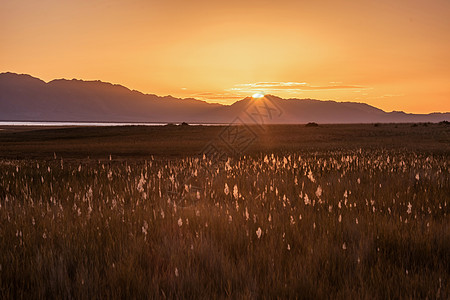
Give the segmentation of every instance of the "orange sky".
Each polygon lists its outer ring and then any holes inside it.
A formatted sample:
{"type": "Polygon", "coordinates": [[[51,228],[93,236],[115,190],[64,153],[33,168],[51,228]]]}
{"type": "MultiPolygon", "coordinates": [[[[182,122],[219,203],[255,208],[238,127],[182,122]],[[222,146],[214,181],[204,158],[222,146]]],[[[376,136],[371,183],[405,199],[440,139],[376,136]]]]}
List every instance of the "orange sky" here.
{"type": "Polygon", "coordinates": [[[367,0],[343,1],[230,0],[226,1],[178,0],[147,1],[141,0],[120,1],[116,0],[87,1],[51,0],[7,0],[0,2],[0,72],[8,71],[33,75],[47,81],[57,78],[100,80],[119,84],[147,93],[188,97],[228,104],[258,91],[277,95],[284,98],[309,98],[364,102],[388,111],[397,110],[418,113],[450,110],[450,0],[371,1],[367,0]]]}

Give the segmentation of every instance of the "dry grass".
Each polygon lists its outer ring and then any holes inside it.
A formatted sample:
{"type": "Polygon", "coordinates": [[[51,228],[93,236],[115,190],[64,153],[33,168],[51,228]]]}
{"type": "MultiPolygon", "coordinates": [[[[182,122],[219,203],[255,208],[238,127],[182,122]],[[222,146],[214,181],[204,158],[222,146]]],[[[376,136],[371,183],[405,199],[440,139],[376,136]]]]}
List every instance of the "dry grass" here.
{"type": "Polygon", "coordinates": [[[60,158],[49,160],[3,160],[0,169],[0,298],[38,298],[320,298],[450,298],[450,192],[449,161],[447,155],[379,150],[361,151],[342,150],[300,154],[294,151],[258,154],[232,159],[212,168],[208,161],[194,157],[121,161],[73,160],[67,163],[60,158]]]}

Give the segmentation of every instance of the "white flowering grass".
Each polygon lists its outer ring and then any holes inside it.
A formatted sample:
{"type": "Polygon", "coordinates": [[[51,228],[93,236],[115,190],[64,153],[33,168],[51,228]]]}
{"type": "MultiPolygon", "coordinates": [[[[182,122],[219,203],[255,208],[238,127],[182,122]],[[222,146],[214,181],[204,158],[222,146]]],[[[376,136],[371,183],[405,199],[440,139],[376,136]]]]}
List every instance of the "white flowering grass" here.
{"type": "Polygon", "coordinates": [[[2,298],[226,298],[439,298],[448,298],[450,277],[449,163],[447,156],[371,150],[315,153],[270,153],[229,159],[208,171],[208,158],[148,159],[144,161],[114,161],[107,157],[102,161],[74,161],[58,159],[47,161],[26,161],[2,163],[0,171],[0,291],[2,298]]]}

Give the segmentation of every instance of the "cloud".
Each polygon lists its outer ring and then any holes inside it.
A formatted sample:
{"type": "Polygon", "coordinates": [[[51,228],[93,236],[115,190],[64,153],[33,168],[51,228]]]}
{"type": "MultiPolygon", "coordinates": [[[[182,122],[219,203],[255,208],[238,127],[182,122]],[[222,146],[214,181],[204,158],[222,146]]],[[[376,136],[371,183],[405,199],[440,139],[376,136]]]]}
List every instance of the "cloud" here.
{"type": "Polygon", "coordinates": [[[300,87],[306,85],[306,83],[304,82],[256,82],[258,83],[254,83],[238,84],[234,86],[238,87],[242,87],[259,88],[277,88],[284,87],[291,88],[300,87]]]}
{"type": "Polygon", "coordinates": [[[340,84],[337,84],[338,82],[334,82],[330,85],[310,85],[305,82],[259,82],[255,83],[236,84],[233,88],[228,89],[229,91],[238,92],[244,92],[248,93],[257,90],[264,90],[265,92],[274,91],[303,91],[326,90],[330,90],[353,89],[366,89],[367,87],[356,85],[345,85],[339,82],[340,84]]]}
{"type": "Polygon", "coordinates": [[[370,88],[357,85],[346,85],[341,82],[331,82],[326,85],[311,85],[305,82],[257,82],[255,83],[247,83],[237,84],[232,87],[224,90],[225,91],[220,93],[210,92],[200,92],[191,94],[190,97],[208,101],[227,102],[239,100],[256,92],[262,92],[266,94],[275,94],[278,92],[285,94],[297,94],[306,91],[335,90],[342,90],[349,89],[355,91],[359,91],[370,88]]]}
{"type": "Polygon", "coordinates": [[[367,97],[364,99],[380,99],[396,97],[402,97],[406,95],[404,94],[385,94],[383,95],[367,97]]]}
{"type": "Polygon", "coordinates": [[[330,86],[309,86],[304,88],[304,90],[327,90],[344,89],[364,89],[367,87],[355,85],[332,85],[330,86]]]}
{"type": "Polygon", "coordinates": [[[242,95],[238,95],[230,93],[220,93],[206,92],[203,92],[199,93],[191,94],[190,96],[194,98],[206,100],[223,100],[238,99],[242,99],[242,95]]]}

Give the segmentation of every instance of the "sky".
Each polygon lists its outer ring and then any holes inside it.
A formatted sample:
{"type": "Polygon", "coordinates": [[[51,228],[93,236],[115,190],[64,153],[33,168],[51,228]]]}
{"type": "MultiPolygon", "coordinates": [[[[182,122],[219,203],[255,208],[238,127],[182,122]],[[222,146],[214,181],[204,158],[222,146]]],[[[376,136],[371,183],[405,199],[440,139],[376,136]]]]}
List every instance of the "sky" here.
{"type": "Polygon", "coordinates": [[[400,110],[413,113],[450,112],[450,1],[446,0],[380,0],[334,1],[330,0],[304,1],[229,0],[225,1],[187,0],[122,0],[0,0],[0,72],[26,73],[47,81],[59,78],[107,81],[146,93],[190,97],[217,103],[229,104],[258,92],[290,98],[364,102],[387,111],[400,110]]]}

